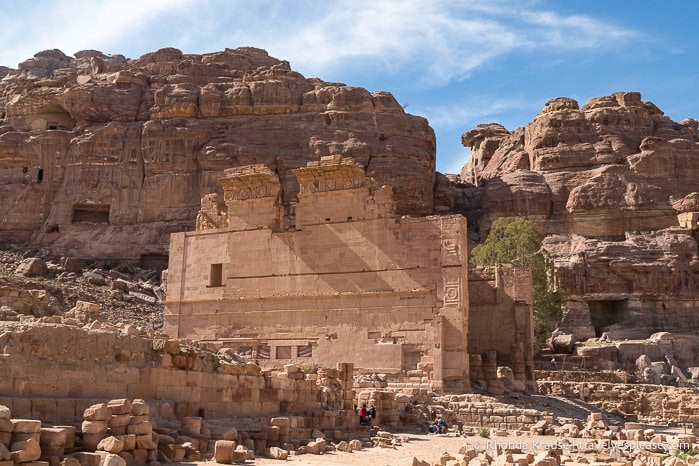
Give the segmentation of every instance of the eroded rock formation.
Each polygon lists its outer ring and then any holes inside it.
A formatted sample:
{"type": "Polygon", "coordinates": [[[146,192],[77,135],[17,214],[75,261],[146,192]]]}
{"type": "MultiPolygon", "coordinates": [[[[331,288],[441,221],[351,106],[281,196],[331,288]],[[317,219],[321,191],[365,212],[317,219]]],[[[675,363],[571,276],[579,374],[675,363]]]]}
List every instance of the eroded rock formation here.
{"type": "Polygon", "coordinates": [[[166,253],[170,232],[193,229],[202,196],[215,192],[218,179],[226,168],[262,162],[276,171],[281,181],[283,202],[287,207],[295,201],[299,185],[290,171],[327,155],[352,156],[379,184],[392,183],[399,214],[432,214],[435,158],[434,134],[424,118],[406,114],[391,94],[306,78],[290,68],[289,63],[273,58],[261,49],[245,48],[193,56],[169,47],[134,59],[87,50],[70,57],[58,50],[40,52],[14,69],[0,70],[0,241],[28,241],[53,253],[96,258],[156,259],[166,253]]]}
{"type": "Polygon", "coordinates": [[[563,331],[573,333],[577,339],[599,336],[605,331],[632,327],[636,330],[625,337],[645,338],[655,331],[698,327],[699,252],[697,248],[699,208],[699,172],[695,169],[699,156],[699,134],[697,121],[689,118],[675,123],[652,103],[642,101],[639,93],[621,92],[611,95],[592,99],[581,108],[574,99],[558,98],[549,101],[530,124],[511,132],[497,124],[484,124],[463,134],[463,144],[472,149],[470,162],[462,169],[455,197],[457,209],[468,216],[472,240],[484,240],[492,221],[499,216],[523,216],[536,222],[545,235],[544,246],[554,260],[559,284],[566,293],[567,311],[561,326],[563,331]]]}

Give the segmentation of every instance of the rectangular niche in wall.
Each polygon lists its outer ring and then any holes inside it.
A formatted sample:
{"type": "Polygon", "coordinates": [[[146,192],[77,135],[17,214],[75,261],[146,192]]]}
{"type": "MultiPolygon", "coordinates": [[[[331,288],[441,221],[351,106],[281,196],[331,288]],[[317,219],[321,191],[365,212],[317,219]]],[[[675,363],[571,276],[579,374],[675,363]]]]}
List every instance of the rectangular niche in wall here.
{"type": "Polygon", "coordinates": [[[98,223],[109,224],[110,210],[110,204],[77,204],[73,206],[72,219],[71,223],[98,223]]]}
{"type": "Polygon", "coordinates": [[[291,357],[291,346],[277,346],[276,349],[276,359],[290,359],[291,357]]]}
{"type": "Polygon", "coordinates": [[[210,270],[209,281],[209,287],[219,287],[223,285],[223,264],[211,264],[210,270]]]}

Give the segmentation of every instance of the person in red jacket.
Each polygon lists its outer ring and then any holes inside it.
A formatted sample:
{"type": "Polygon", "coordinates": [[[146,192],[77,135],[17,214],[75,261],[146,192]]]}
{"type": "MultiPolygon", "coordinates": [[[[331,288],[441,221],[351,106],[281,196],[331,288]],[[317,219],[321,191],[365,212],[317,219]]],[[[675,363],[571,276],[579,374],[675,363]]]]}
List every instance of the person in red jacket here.
{"type": "Polygon", "coordinates": [[[369,413],[367,409],[366,404],[362,404],[362,405],[359,410],[359,417],[360,425],[366,425],[370,424],[370,420],[369,413]]]}

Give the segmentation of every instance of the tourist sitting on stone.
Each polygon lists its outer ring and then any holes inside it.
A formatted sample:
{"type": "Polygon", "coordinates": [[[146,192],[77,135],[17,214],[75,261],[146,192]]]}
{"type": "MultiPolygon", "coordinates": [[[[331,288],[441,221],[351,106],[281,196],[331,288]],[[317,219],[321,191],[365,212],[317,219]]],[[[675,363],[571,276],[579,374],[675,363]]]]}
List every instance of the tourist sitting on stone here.
{"type": "Polygon", "coordinates": [[[443,417],[439,419],[438,428],[438,433],[443,434],[447,434],[447,430],[448,428],[447,423],[444,417],[443,417]]]}
{"type": "Polygon", "coordinates": [[[366,407],[366,404],[362,404],[361,408],[359,410],[359,419],[360,425],[371,425],[371,419],[369,415],[369,413],[366,407]]]}

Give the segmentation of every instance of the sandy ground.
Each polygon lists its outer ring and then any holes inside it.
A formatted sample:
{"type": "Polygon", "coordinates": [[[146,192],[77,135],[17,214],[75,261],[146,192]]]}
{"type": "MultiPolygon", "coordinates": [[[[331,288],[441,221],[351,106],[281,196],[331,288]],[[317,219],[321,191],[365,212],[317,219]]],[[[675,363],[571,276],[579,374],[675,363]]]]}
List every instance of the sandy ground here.
{"type": "MultiPolygon", "coordinates": [[[[375,447],[349,453],[345,452],[329,452],[322,455],[305,454],[296,456],[290,456],[287,460],[283,461],[264,458],[258,458],[253,461],[247,461],[245,465],[257,465],[318,466],[351,465],[359,466],[406,465],[412,465],[413,457],[431,462],[437,461],[443,452],[457,453],[460,447],[469,439],[452,434],[444,435],[407,434],[395,433],[398,435],[409,440],[400,446],[393,448],[381,448],[375,447]]],[[[221,466],[214,462],[199,463],[203,466],[221,466]]],[[[471,437],[474,441],[476,437],[471,437]]]]}
{"type": "MultiPolygon", "coordinates": [[[[468,443],[478,450],[487,450],[494,456],[497,445],[518,445],[528,450],[543,449],[562,439],[551,436],[522,436],[494,437],[487,439],[475,436],[467,437],[458,436],[453,433],[443,435],[404,433],[395,434],[409,440],[400,446],[392,448],[368,448],[350,453],[342,452],[331,452],[321,455],[315,455],[307,454],[295,456],[289,456],[288,460],[284,461],[262,458],[247,462],[246,465],[262,465],[267,466],[276,465],[299,466],[342,466],[346,465],[365,466],[410,466],[414,457],[431,463],[438,462],[443,453],[456,454],[462,445],[468,443]]],[[[218,465],[214,462],[199,463],[208,466],[218,465]]],[[[576,441],[588,442],[582,439],[571,439],[576,441]]]]}
{"type": "MultiPolygon", "coordinates": [[[[504,447],[520,448],[525,452],[529,451],[543,450],[557,446],[561,442],[569,441],[582,449],[598,450],[594,439],[564,439],[552,436],[523,436],[493,437],[486,439],[477,436],[463,437],[452,433],[445,435],[406,433],[395,433],[396,435],[409,440],[400,446],[392,448],[368,448],[350,453],[342,452],[331,452],[321,455],[307,454],[289,457],[286,461],[275,460],[266,458],[259,458],[245,462],[248,466],[256,465],[267,466],[276,465],[299,466],[342,466],[346,465],[363,466],[411,466],[414,457],[432,464],[438,462],[443,453],[456,454],[462,445],[468,443],[478,450],[487,450],[494,458],[497,446],[504,447]]],[[[669,434],[681,433],[681,429],[657,429],[669,434]]],[[[203,466],[214,466],[219,464],[214,462],[197,463],[203,466]]]]}

